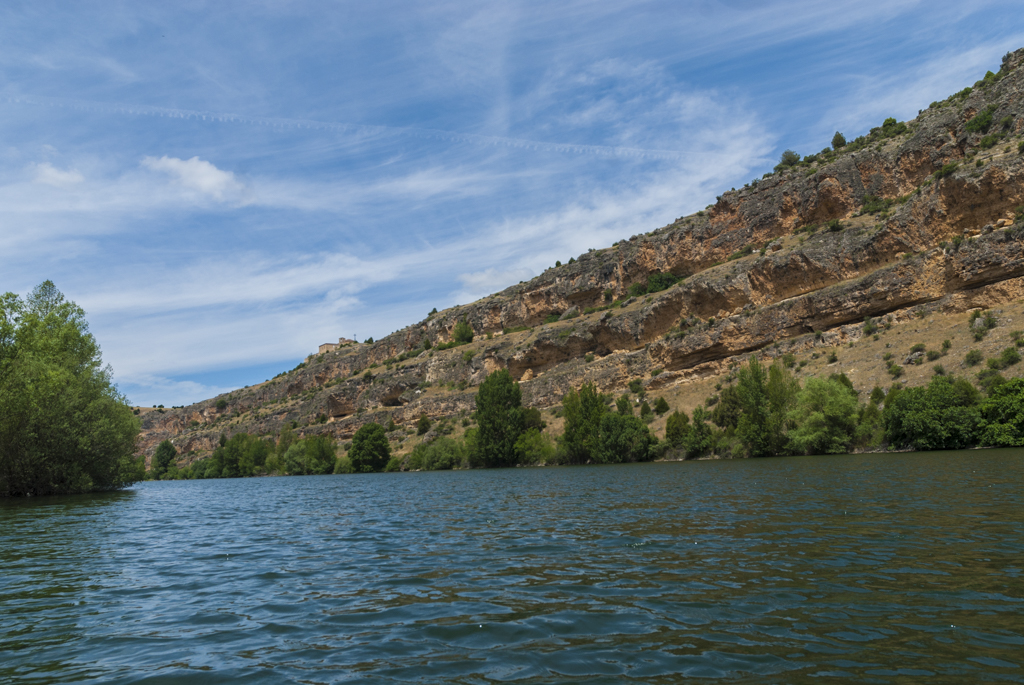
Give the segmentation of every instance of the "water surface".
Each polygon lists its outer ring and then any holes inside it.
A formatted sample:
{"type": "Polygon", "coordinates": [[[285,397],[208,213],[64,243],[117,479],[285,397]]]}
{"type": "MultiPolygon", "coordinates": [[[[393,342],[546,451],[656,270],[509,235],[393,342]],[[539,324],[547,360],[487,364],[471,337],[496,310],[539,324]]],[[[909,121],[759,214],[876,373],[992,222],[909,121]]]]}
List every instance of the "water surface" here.
{"type": "Polygon", "coordinates": [[[147,483],[113,494],[0,502],[0,683],[61,683],[83,681],[175,683],[278,682],[560,683],[791,682],[1024,682],[1024,451],[1003,450],[537,469],[147,483]]]}

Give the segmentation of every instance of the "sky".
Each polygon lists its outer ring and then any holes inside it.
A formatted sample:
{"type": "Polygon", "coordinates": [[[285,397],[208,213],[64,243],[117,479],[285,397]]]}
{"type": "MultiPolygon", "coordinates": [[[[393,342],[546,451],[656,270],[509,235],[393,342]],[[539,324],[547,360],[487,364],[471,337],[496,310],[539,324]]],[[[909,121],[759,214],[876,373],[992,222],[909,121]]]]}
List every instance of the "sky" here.
{"type": "Polygon", "coordinates": [[[6,0],[0,9],[0,291],[25,294],[47,278],[83,309],[120,390],[136,406],[187,404],[273,377],[337,337],[378,338],[424,318],[431,309],[469,303],[594,248],[668,224],[771,169],[785,148],[809,155],[828,145],[836,129],[852,139],[891,116],[905,120],[998,67],[1003,53],[1024,46],[1024,16],[1017,1],[781,1],[725,0],[626,2],[295,1],[60,2],[6,0]]]}

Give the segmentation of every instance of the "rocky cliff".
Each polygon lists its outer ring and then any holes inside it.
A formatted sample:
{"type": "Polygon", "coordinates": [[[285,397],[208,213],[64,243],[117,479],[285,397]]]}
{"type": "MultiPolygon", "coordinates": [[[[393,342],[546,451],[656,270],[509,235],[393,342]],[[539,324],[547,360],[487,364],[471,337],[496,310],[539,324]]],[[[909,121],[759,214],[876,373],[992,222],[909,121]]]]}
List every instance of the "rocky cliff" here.
{"type": "Polygon", "coordinates": [[[506,367],[523,385],[525,404],[541,407],[556,405],[567,390],[592,380],[604,391],[619,391],[637,377],[652,391],[722,374],[744,354],[773,356],[858,340],[866,317],[888,317],[891,321],[1011,303],[1024,295],[1024,70],[1024,49],[1006,55],[1000,70],[904,122],[890,121],[835,151],[829,148],[722,195],[703,211],[580,257],[479,301],[440,312],[372,344],[353,344],[318,356],[268,382],[188,407],[144,414],[142,448],[149,455],[161,439],[172,438],[181,453],[204,454],[223,432],[273,433],[290,424],[305,434],[328,433],[343,441],[369,420],[408,428],[420,415],[452,417],[472,411],[476,386],[493,370],[506,367]],[[459,320],[468,322],[476,336],[473,343],[445,349],[459,320]]]}

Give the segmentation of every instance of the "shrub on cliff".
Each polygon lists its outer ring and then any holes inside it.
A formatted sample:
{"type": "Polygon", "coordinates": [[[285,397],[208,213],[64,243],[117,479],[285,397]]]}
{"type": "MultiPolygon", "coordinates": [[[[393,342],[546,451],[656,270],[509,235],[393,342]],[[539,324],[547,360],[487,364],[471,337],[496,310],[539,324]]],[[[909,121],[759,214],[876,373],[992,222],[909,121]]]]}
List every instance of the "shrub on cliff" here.
{"type": "Polygon", "coordinates": [[[458,344],[466,344],[471,343],[474,337],[474,333],[472,328],[468,323],[465,318],[464,318],[457,322],[453,329],[452,333],[453,341],[458,344]]]}
{"type": "Polygon", "coordinates": [[[99,347],[89,331],[83,310],[65,298],[50,281],[45,281],[24,300],[11,292],[0,297],[0,496],[61,494],[123,488],[143,478],[141,462],[133,457],[140,423],[110,380],[110,369],[102,366],[99,347]]]}
{"type": "Polygon", "coordinates": [[[838,150],[846,145],[847,142],[844,135],[837,131],[833,137],[831,144],[834,150],[838,150]]]}
{"type": "Polygon", "coordinates": [[[352,446],[348,453],[348,457],[355,472],[360,473],[378,472],[384,468],[390,457],[390,447],[383,426],[376,423],[367,423],[358,429],[353,437],[352,446]]]}
{"type": "Polygon", "coordinates": [[[977,113],[972,119],[968,121],[965,127],[968,132],[977,133],[987,133],[992,124],[994,112],[997,108],[996,105],[990,105],[983,110],[977,113]]]}

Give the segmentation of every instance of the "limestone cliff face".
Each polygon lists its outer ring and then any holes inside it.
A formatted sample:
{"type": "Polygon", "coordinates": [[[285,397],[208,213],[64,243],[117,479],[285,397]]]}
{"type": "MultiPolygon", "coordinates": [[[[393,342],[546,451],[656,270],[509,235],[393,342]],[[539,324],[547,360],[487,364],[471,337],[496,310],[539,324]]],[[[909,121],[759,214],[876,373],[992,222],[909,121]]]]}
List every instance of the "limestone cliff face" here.
{"type": "Polygon", "coordinates": [[[905,125],[886,124],[864,140],[723,194],[706,210],[610,247],[580,255],[576,260],[469,305],[449,309],[369,345],[355,345],[327,353],[268,383],[228,394],[228,408],[218,412],[215,400],[144,417],[143,449],[150,454],[160,440],[172,437],[181,452],[211,450],[221,432],[269,433],[295,422],[303,433],[327,432],[344,439],[367,421],[406,423],[424,413],[438,417],[472,409],[476,386],[494,369],[505,368],[524,383],[525,401],[542,406],[558,403],[565,391],[589,380],[610,391],[655,368],[666,371],[648,384],[664,385],[697,373],[712,373],[735,355],[806,342],[807,335],[856,335],[854,324],[869,316],[903,315],[913,307],[965,308],[998,304],[1024,295],[1024,216],[1024,154],[1018,152],[1024,119],[1024,48],[1006,57],[998,78],[936,104],[905,125]],[[629,288],[656,273],[670,273],[683,281],[657,294],[629,299],[629,288]],[[455,324],[464,318],[478,337],[472,345],[441,351],[421,347],[450,341],[455,324]],[[992,119],[987,131],[969,123],[979,114],[992,119]],[[557,323],[543,324],[552,314],[564,317],[557,323]]]}

